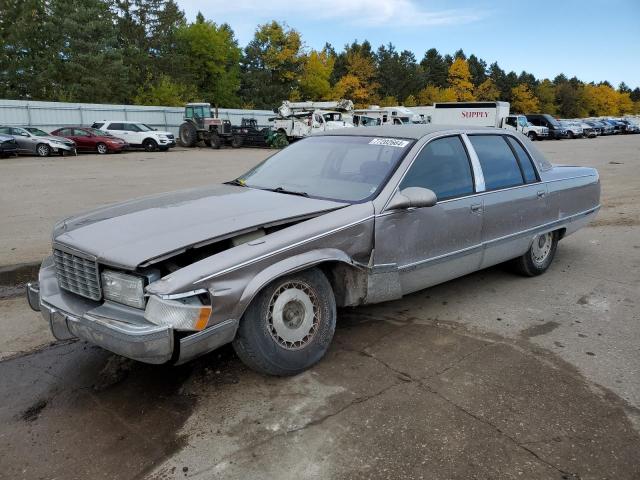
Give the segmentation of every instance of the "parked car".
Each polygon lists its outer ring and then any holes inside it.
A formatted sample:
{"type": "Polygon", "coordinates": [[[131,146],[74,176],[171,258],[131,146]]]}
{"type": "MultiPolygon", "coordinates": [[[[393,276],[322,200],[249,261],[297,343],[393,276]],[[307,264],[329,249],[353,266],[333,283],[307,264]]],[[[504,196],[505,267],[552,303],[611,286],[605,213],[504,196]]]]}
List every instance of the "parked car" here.
{"type": "Polygon", "coordinates": [[[579,138],[583,137],[583,129],[580,125],[570,121],[559,121],[559,123],[566,133],[566,137],[571,139],[575,138],[579,138]]]}
{"type": "Polygon", "coordinates": [[[592,128],[597,136],[605,134],[604,133],[604,127],[600,123],[590,120],[585,120],[584,123],[592,128]]]}
{"type": "Polygon", "coordinates": [[[76,147],[78,151],[93,152],[100,154],[105,154],[111,152],[120,152],[128,148],[128,144],[123,140],[100,130],[94,128],[84,127],[66,127],[54,130],[51,134],[70,139],[76,143],[76,147]]]}
{"type": "Polygon", "coordinates": [[[555,118],[548,114],[528,114],[524,116],[526,116],[527,120],[537,126],[547,127],[549,132],[548,138],[558,140],[563,138],[567,136],[567,131],[560,124],[555,118]]]}
{"type": "Polygon", "coordinates": [[[578,122],[581,127],[583,131],[583,136],[586,138],[594,138],[598,135],[597,130],[596,128],[583,121],[579,121],[581,122],[578,122]]]}
{"type": "Polygon", "coordinates": [[[397,299],[408,294],[508,260],[526,277],[544,273],[553,261],[558,242],[593,220],[600,207],[600,175],[594,168],[551,165],[527,138],[518,132],[495,128],[410,125],[342,129],[307,137],[278,152],[242,176],[228,183],[134,200],[65,219],[53,227],[53,253],[42,262],[38,283],[26,286],[30,306],[41,311],[57,339],[79,337],[121,355],[149,363],[184,362],[231,342],[240,358],[253,369],[267,374],[290,375],[303,371],[319,361],[327,351],[336,327],[336,307],[361,305],[397,299]]]}
{"type": "Polygon", "coordinates": [[[155,151],[157,150],[166,151],[176,145],[175,138],[172,133],[165,131],[159,131],[141,122],[125,121],[102,121],[93,123],[92,128],[98,129],[124,140],[132,147],[143,148],[147,151],[155,151]]]}
{"type": "Polygon", "coordinates": [[[640,125],[634,122],[633,120],[629,119],[621,119],[620,121],[624,123],[626,127],[625,126],[624,132],[629,134],[632,133],[640,133],[640,125]]]}
{"type": "Polygon", "coordinates": [[[623,125],[615,120],[607,118],[608,119],[602,119],[601,121],[606,124],[610,126],[611,126],[613,135],[614,134],[619,134],[623,132],[623,125]]]}
{"type": "Polygon", "coordinates": [[[595,120],[596,123],[600,125],[602,129],[603,135],[613,135],[614,133],[614,127],[607,122],[603,120],[595,120]]]}
{"type": "Polygon", "coordinates": [[[34,154],[43,157],[49,156],[52,153],[57,153],[61,155],[68,153],[76,154],[76,146],[73,141],[60,137],[49,134],[40,129],[33,127],[20,127],[0,126],[0,134],[9,135],[13,137],[17,144],[19,154],[34,154]]]}
{"type": "Polygon", "coordinates": [[[18,147],[14,137],[10,135],[0,134],[0,158],[5,158],[9,156],[16,155],[18,154],[18,147]]]}

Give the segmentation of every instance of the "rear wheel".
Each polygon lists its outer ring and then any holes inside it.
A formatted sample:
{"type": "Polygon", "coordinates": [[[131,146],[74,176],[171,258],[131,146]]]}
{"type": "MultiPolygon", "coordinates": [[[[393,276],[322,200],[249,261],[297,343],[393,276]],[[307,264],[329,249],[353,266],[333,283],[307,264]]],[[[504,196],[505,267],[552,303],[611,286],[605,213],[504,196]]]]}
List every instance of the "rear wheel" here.
{"type": "Polygon", "coordinates": [[[243,143],[243,137],[239,135],[235,135],[232,137],[231,144],[232,148],[238,148],[242,147],[243,143]]]}
{"type": "Polygon", "coordinates": [[[517,272],[525,276],[535,276],[544,273],[549,267],[552,262],[556,252],[559,237],[557,232],[549,232],[535,236],[533,242],[529,249],[523,256],[519,257],[513,261],[514,266],[517,272]]]}
{"type": "Polygon", "coordinates": [[[51,154],[51,149],[48,145],[44,144],[38,144],[36,148],[36,153],[41,157],[47,157],[51,154]]]}
{"type": "Polygon", "coordinates": [[[198,139],[198,135],[196,127],[190,122],[186,122],[181,124],[179,128],[179,136],[180,142],[183,146],[188,147],[194,147],[196,144],[198,139]]]}
{"type": "Polygon", "coordinates": [[[278,279],[267,286],[255,297],[243,316],[233,346],[240,359],[249,367],[261,373],[280,376],[294,375],[309,368],[320,360],[326,353],[334,334],[336,322],[336,307],[334,294],[326,277],[319,269],[314,268],[278,279]]]}
{"type": "Polygon", "coordinates": [[[145,151],[150,152],[156,151],[158,149],[158,145],[156,141],[152,139],[146,139],[142,144],[145,150],[145,151]]]}
{"type": "Polygon", "coordinates": [[[105,143],[98,143],[96,147],[97,153],[100,154],[104,154],[108,153],[108,149],[105,143]]]}

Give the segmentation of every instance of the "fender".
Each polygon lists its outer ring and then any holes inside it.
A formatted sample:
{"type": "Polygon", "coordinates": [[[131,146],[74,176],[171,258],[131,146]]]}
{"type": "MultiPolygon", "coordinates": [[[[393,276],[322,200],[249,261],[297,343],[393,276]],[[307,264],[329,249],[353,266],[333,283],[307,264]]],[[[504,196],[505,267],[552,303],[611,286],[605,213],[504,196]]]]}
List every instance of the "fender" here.
{"type": "Polygon", "coordinates": [[[284,259],[270,266],[259,273],[247,284],[235,309],[235,313],[234,318],[241,318],[244,312],[256,295],[267,285],[276,279],[280,277],[318,265],[330,261],[336,261],[362,270],[366,276],[366,272],[362,265],[356,262],[348,255],[344,252],[340,250],[332,248],[320,249],[310,251],[284,259]]]}

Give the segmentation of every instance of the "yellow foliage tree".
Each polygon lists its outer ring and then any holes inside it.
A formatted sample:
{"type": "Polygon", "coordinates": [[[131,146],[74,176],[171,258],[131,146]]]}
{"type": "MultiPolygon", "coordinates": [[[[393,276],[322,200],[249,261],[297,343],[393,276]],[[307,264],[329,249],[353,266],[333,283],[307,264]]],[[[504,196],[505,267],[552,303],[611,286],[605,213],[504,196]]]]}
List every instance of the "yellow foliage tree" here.
{"type": "Polygon", "coordinates": [[[476,88],[475,96],[477,100],[486,101],[497,101],[500,97],[500,92],[495,83],[490,77],[476,88]]]}
{"type": "Polygon", "coordinates": [[[380,85],[374,81],[376,74],[376,68],[373,58],[366,56],[359,52],[355,51],[350,51],[347,56],[347,73],[338,81],[334,87],[331,97],[335,99],[343,98],[347,99],[351,99],[356,107],[366,107],[371,104],[380,102],[375,92],[380,85]]]}
{"type": "Polygon", "coordinates": [[[614,116],[619,114],[619,98],[620,94],[611,87],[605,84],[596,85],[590,84],[584,85],[583,94],[583,100],[589,114],[595,116],[614,116]]]}
{"type": "Polygon", "coordinates": [[[407,107],[412,107],[417,105],[417,101],[415,96],[414,95],[410,95],[405,99],[404,104],[407,107]]]}
{"type": "Polygon", "coordinates": [[[448,80],[450,87],[454,91],[457,101],[470,101],[475,100],[473,92],[473,85],[471,81],[471,76],[467,61],[460,57],[458,57],[452,64],[449,69],[448,80]]]}
{"type": "Polygon", "coordinates": [[[511,107],[515,113],[526,113],[537,112],[540,106],[538,100],[534,95],[526,84],[521,84],[511,89],[512,97],[511,107]]]}
{"type": "Polygon", "coordinates": [[[417,100],[419,105],[430,105],[436,102],[454,102],[458,100],[455,92],[452,88],[442,88],[432,85],[428,85],[419,92],[418,93],[417,100]]]}
{"type": "Polygon", "coordinates": [[[329,98],[331,94],[331,86],[329,80],[334,67],[335,59],[328,51],[324,50],[320,51],[312,50],[309,54],[304,57],[303,64],[302,73],[299,80],[300,97],[311,100],[323,100],[329,98]]]}
{"type": "Polygon", "coordinates": [[[385,107],[396,106],[398,105],[398,101],[396,97],[392,96],[384,96],[380,101],[380,106],[385,107]]]}
{"type": "Polygon", "coordinates": [[[539,111],[553,115],[556,113],[557,109],[555,103],[556,99],[555,94],[556,89],[552,82],[548,79],[543,79],[537,86],[535,90],[536,97],[538,98],[539,104],[539,111]]]}

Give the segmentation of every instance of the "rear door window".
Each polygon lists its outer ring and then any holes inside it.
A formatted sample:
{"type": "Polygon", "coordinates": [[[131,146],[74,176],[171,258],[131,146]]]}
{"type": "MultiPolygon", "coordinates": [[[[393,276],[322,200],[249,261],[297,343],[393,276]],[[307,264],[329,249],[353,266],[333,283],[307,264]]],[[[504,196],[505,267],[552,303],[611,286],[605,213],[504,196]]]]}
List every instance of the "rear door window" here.
{"type": "Polygon", "coordinates": [[[400,190],[409,187],[421,187],[431,189],[436,195],[438,201],[454,198],[474,193],[474,185],[472,172],[468,156],[461,139],[457,136],[452,136],[433,140],[425,146],[416,158],[400,185],[400,190]]]}
{"type": "Polygon", "coordinates": [[[487,190],[495,190],[524,184],[523,176],[517,160],[512,150],[502,135],[470,135],[469,139],[477,154],[483,173],[485,184],[487,190]]]}
{"type": "Polygon", "coordinates": [[[512,137],[506,137],[507,141],[513,149],[516,155],[521,167],[524,178],[526,183],[534,183],[538,181],[538,179],[535,168],[529,155],[518,141],[512,137]]]}
{"type": "MultiPolygon", "coordinates": [[[[124,125],[121,123],[111,123],[108,127],[108,129],[113,130],[125,130],[124,125]]],[[[100,127],[95,127],[98,128],[100,127]]]]}

